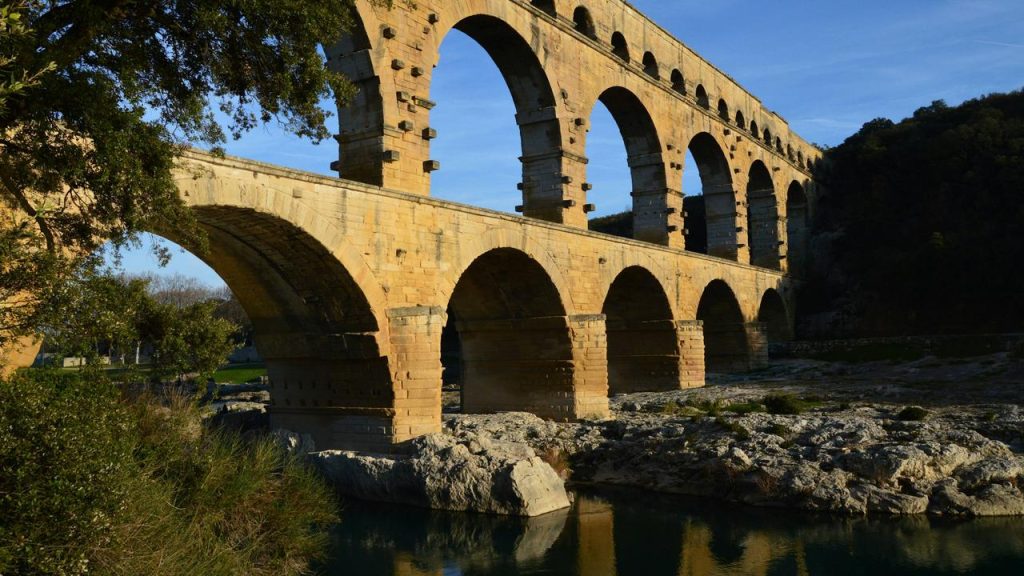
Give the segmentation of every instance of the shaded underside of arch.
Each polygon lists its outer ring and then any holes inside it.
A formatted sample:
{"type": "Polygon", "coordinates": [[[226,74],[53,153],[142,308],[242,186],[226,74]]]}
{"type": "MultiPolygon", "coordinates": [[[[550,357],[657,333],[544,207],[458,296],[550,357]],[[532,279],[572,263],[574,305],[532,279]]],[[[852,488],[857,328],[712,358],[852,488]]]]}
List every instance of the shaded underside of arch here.
{"type": "MultiPolygon", "coordinates": [[[[362,289],[338,259],[313,237],[281,219],[249,209],[219,206],[195,207],[198,221],[209,236],[209,251],[198,255],[227,283],[252,321],[256,347],[266,361],[271,389],[271,417],[274,425],[312,434],[319,446],[338,446],[343,444],[335,416],[353,411],[382,414],[394,402],[387,356],[381,353],[379,321],[362,289]]],[[[174,231],[155,231],[174,240],[174,231]]]]}
{"type": "Polygon", "coordinates": [[[744,318],[738,302],[733,292],[724,281],[716,280],[708,285],[702,294],[697,313],[697,319],[703,322],[706,364],[706,371],[720,373],[748,370],[750,366],[750,353],[744,318]]]}
{"type": "Polygon", "coordinates": [[[748,214],[748,239],[750,250],[750,264],[773,269],[778,269],[780,265],[779,252],[779,218],[777,198],[770,173],[764,163],[759,160],[753,163],[750,169],[747,190],[748,214]]]}
{"type": "MultiPolygon", "coordinates": [[[[738,251],[736,236],[737,218],[736,201],[729,162],[722,148],[714,137],[707,133],[700,133],[692,138],[688,147],[697,166],[701,181],[704,200],[705,239],[698,238],[694,240],[692,251],[703,245],[708,255],[736,260],[738,251]]],[[[695,226],[692,230],[700,229],[695,226]]]]}
{"type": "Polygon", "coordinates": [[[786,238],[788,270],[791,274],[800,275],[805,273],[807,265],[808,244],[810,239],[809,224],[809,207],[805,191],[799,182],[793,181],[787,190],[786,209],[786,238]]]}
{"type": "Polygon", "coordinates": [[[655,124],[647,108],[635,94],[623,87],[613,87],[604,91],[598,98],[611,114],[623,139],[627,154],[627,161],[630,171],[632,188],[631,192],[632,202],[633,238],[663,244],[666,237],[664,218],[664,199],[667,185],[659,135],[655,124]]]}
{"type": "Polygon", "coordinates": [[[606,297],[602,311],[606,317],[609,389],[611,394],[644,391],[671,390],[680,388],[680,371],[679,342],[670,304],[662,286],[652,274],[643,268],[633,266],[621,272],[612,284],[606,297]]]}
{"type": "Polygon", "coordinates": [[[465,271],[456,286],[448,306],[448,313],[454,317],[462,354],[461,371],[463,412],[474,413],[514,410],[529,411],[544,417],[566,419],[571,418],[573,386],[573,353],[565,310],[556,287],[539,264],[521,251],[504,248],[490,251],[476,259],[465,271]]]}
{"type": "Polygon", "coordinates": [[[758,312],[758,322],[763,324],[768,344],[776,344],[788,341],[792,336],[792,331],[785,303],[778,291],[769,288],[762,297],[758,312]]]}
{"type": "Polygon", "coordinates": [[[529,216],[547,220],[560,221],[563,208],[560,204],[562,163],[561,156],[562,129],[558,121],[553,88],[546,73],[530,43],[517,31],[499,18],[487,15],[473,15],[460,20],[452,27],[476,41],[488,54],[499,70],[510,92],[516,111],[516,121],[520,133],[524,213],[529,216]]]}

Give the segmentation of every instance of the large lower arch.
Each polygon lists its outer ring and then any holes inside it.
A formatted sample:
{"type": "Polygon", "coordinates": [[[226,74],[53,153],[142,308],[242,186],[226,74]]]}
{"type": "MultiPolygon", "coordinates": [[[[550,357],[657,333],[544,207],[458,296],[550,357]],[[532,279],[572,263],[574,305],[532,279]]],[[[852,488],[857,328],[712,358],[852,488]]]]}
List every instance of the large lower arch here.
{"type": "Polygon", "coordinates": [[[611,285],[601,310],[606,317],[609,389],[611,394],[645,391],[673,390],[680,388],[680,343],[670,304],[663,288],[656,278],[644,268],[633,266],[622,271],[611,285]]]}
{"type": "Polygon", "coordinates": [[[764,163],[758,160],[751,165],[747,188],[747,197],[748,209],[747,228],[750,253],[750,261],[752,265],[778,270],[780,266],[779,249],[779,214],[774,185],[770,173],[764,163]]]}
{"type": "Polygon", "coordinates": [[[489,15],[478,14],[462,18],[451,27],[469,36],[485,50],[501,73],[511,94],[516,112],[515,120],[519,128],[522,152],[520,159],[523,165],[523,211],[525,215],[552,221],[561,221],[564,206],[560,202],[562,196],[560,183],[562,170],[561,133],[555,106],[556,101],[551,84],[534,50],[518,31],[499,18],[489,15]]]}
{"type": "Polygon", "coordinates": [[[633,236],[637,239],[663,244],[667,241],[664,218],[667,183],[658,130],[647,108],[633,92],[621,87],[612,87],[601,93],[597,100],[610,112],[622,136],[626,150],[632,185],[631,195],[632,199],[633,236]]]}
{"type": "Polygon", "coordinates": [[[809,239],[809,215],[807,198],[803,186],[794,180],[789,187],[787,194],[786,205],[787,219],[786,217],[788,271],[792,274],[800,276],[805,273],[809,239]]]}
{"type": "Polygon", "coordinates": [[[705,348],[706,368],[709,373],[720,373],[744,371],[750,368],[750,351],[744,318],[739,304],[731,288],[723,280],[714,280],[705,288],[698,306],[697,319],[703,323],[705,348]]]}
{"type": "MultiPolygon", "coordinates": [[[[209,250],[197,254],[229,285],[253,323],[255,345],[266,362],[271,386],[271,404],[269,411],[273,426],[311,434],[320,448],[380,449],[391,441],[386,435],[352,434],[351,422],[353,415],[365,424],[375,420],[380,426],[388,426],[394,394],[378,315],[356,277],[318,240],[286,220],[247,208],[219,205],[194,206],[193,211],[209,239],[209,250]]],[[[176,241],[174,230],[154,230],[159,234],[176,241]]]]}
{"type": "Polygon", "coordinates": [[[738,258],[736,197],[734,192],[730,165],[723,149],[711,134],[704,132],[693,137],[688,146],[699,173],[702,187],[704,214],[703,226],[690,226],[691,234],[687,242],[687,249],[693,251],[733,260],[738,258]],[[703,237],[692,232],[704,229],[703,237]]]}
{"type": "Polygon", "coordinates": [[[453,317],[461,349],[462,408],[464,412],[479,413],[515,410],[532,412],[543,417],[564,420],[573,418],[574,362],[570,329],[560,294],[542,267],[523,252],[509,248],[499,248],[482,254],[465,270],[455,287],[448,305],[448,314],[453,317]]]}

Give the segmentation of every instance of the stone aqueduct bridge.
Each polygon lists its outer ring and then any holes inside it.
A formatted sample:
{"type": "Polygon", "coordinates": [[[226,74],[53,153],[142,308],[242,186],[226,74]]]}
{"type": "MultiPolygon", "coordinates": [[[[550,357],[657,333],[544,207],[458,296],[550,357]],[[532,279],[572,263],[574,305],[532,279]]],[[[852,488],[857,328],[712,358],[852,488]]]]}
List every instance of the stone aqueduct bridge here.
{"type": "Polygon", "coordinates": [[[181,162],[180,191],[211,236],[208,263],[226,280],[252,318],[257,346],[269,365],[273,425],[312,433],[321,447],[376,450],[441,428],[442,329],[456,328],[461,347],[464,411],[524,410],[557,420],[607,416],[609,392],[702,386],[706,371],[747,369],[765,361],[767,340],[787,337],[792,319],[790,267],[799,266],[807,216],[815,201],[809,170],[819,154],[737,84],[620,0],[422,0],[388,10],[357,0],[359,26],[353,35],[327,50],[331,64],[355,80],[361,93],[340,115],[338,180],[238,159],[217,159],[193,151],[181,162]],[[430,173],[438,167],[430,158],[430,81],[441,41],[453,27],[469,35],[485,48],[508,81],[522,136],[523,218],[429,198],[430,173]],[[609,108],[624,137],[632,173],[635,240],[588,231],[585,143],[590,112],[599,100],[609,108]],[[691,240],[708,254],[685,250],[682,174],[686,149],[692,152],[704,186],[707,236],[691,240]]]}

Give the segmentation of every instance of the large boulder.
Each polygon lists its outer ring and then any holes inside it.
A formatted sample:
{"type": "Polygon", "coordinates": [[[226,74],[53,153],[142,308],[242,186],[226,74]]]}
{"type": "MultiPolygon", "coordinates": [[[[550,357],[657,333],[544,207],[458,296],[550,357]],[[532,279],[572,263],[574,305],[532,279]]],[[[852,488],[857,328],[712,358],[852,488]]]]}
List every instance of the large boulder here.
{"type": "Polygon", "coordinates": [[[359,499],[390,502],[444,510],[465,511],[531,517],[569,507],[570,503],[563,481],[551,466],[539,458],[530,447],[523,444],[498,441],[471,433],[458,436],[439,434],[422,437],[411,442],[409,454],[401,456],[372,455],[339,451],[329,451],[312,454],[312,459],[342,494],[359,499]]]}

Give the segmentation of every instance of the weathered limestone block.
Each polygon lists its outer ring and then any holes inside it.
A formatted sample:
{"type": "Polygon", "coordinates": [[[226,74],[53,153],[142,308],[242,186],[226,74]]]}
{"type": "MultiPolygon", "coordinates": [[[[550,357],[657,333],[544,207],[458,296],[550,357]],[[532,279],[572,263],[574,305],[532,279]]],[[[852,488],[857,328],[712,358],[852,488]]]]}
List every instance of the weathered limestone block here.
{"type": "Polygon", "coordinates": [[[466,434],[458,438],[436,433],[411,441],[411,455],[390,457],[367,455],[350,452],[328,451],[312,455],[314,461],[341,493],[356,498],[397,503],[437,509],[478,512],[517,516],[536,516],[568,507],[569,503],[562,478],[527,445],[490,440],[486,437],[466,434]]]}

